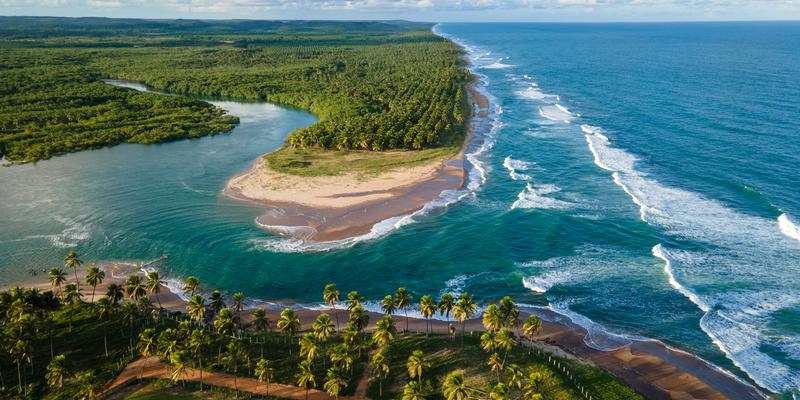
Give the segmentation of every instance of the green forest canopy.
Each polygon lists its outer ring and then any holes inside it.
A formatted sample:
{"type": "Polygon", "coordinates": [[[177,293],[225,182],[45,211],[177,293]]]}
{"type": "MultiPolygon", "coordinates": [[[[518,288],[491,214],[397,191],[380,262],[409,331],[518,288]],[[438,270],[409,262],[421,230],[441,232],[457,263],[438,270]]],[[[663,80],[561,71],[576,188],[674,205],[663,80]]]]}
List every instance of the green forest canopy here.
{"type": "Polygon", "coordinates": [[[159,90],[189,95],[216,96],[267,101],[308,110],[319,117],[319,122],[291,133],[286,141],[293,148],[355,150],[425,149],[451,143],[451,137],[461,132],[466,115],[464,85],[470,79],[456,45],[431,33],[429,24],[394,21],[387,22],[142,20],[93,18],[0,17],[0,155],[12,161],[32,161],[83,149],[126,142],[152,143],[218,133],[232,129],[237,120],[212,105],[185,97],[166,97],[113,87],[101,82],[102,77],[141,82],[159,90]]]}

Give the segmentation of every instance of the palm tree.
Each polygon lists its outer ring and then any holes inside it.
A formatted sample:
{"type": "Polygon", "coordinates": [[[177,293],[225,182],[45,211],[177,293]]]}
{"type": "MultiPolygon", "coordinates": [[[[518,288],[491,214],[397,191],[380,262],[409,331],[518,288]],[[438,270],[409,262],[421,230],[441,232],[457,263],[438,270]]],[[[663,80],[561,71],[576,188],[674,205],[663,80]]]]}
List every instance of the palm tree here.
{"type": "Polygon", "coordinates": [[[84,263],[80,260],[79,256],[75,251],[71,251],[65,258],[65,266],[70,269],[74,270],[76,286],[79,287],[79,282],[77,274],[77,268],[84,263]]]}
{"type": "Polygon", "coordinates": [[[515,342],[512,333],[509,328],[504,327],[499,330],[496,335],[495,340],[495,345],[497,349],[505,351],[504,352],[503,362],[504,364],[508,354],[508,352],[512,349],[515,342]]]}
{"type": "Polygon", "coordinates": [[[502,322],[504,326],[515,327],[519,325],[519,311],[512,299],[508,296],[506,296],[499,302],[499,309],[502,322]]]}
{"type": "MultiPolygon", "coordinates": [[[[139,340],[137,346],[138,350],[141,355],[145,359],[154,355],[157,347],[156,331],[152,328],[148,328],[143,331],[139,334],[139,340]]],[[[139,376],[140,381],[143,377],[143,371],[145,366],[143,362],[142,364],[139,376]]]]}
{"type": "Polygon", "coordinates": [[[483,314],[482,322],[487,331],[496,332],[503,325],[503,321],[500,310],[495,304],[490,304],[486,309],[483,314]]]}
{"type": "MultiPolygon", "coordinates": [[[[236,314],[237,321],[241,324],[241,316],[241,312],[243,308],[244,302],[244,296],[242,292],[236,292],[233,296],[233,309],[236,314]]],[[[240,330],[241,326],[240,324],[240,330]]]]}
{"type": "Polygon", "coordinates": [[[140,275],[135,274],[131,274],[127,279],[125,285],[125,290],[128,297],[134,302],[138,301],[141,297],[146,296],[147,292],[145,288],[142,283],[140,275]]]}
{"type": "Polygon", "coordinates": [[[425,294],[420,300],[420,310],[421,314],[425,317],[426,321],[426,335],[430,330],[430,318],[436,313],[437,309],[437,305],[431,296],[425,294]]]}
{"type": "Polygon", "coordinates": [[[187,312],[191,319],[199,323],[203,321],[205,317],[206,309],[205,300],[199,295],[193,295],[190,300],[187,306],[187,312]]]}
{"type": "Polygon", "coordinates": [[[372,378],[379,381],[379,397],[383,398],[382,397],[382,382],[387,378],[390,371],[389,365],[383,352],[377,352],[373,357],[371,362],[372,368],[372,378]]]}
{"type": "Polygon", "coordinates": [[[250,324],[257,332],[263,332],[267,330],[271,327],[271,320],[267,316],[266,312],[263,308],[259,308],[254,311],[253,315],[253,319],[250,324]]]}
{"type": "Polygon", "coordinates": [[[214,321],[214,327],[220,336],[233,336],[236,330],[236,324],[235,317],[232,311],[228,308],[224,308],[218,313],[216,318],[214,321]]]}
{"type": "Polygon", "coordinates": [[[59,296],[61,292],[61,286],[66,280],[66,273],[61,268],[55,267],[48,272],[49,279],[52,286],[57,289],[59,296]]]}
{"type": "Polygon", "coordinates": [[[188,295],[190,298],[196,295],[199,290],[199,282],[198,278],[193,276],[188,276],[185,281],[185,285],[182,289],[183,293],[188,295]]]}
{"type": "Polygon", "coordinates": [[[509,387],[505,384],[500,382],[494,386],[489,394],[490,400],[510,400],[510,391],[509,387]]]}
{"type": "Polygon", "coordinates": [[[447,375],[442,385],[443,394],[446,400],[465,400],[469,397],[468,388],[466,385],[463,373],[457,372],[453,372],[447,375]]]}
{"type": "Polygon", "coordinates": [[[450,320],[450,314],[454,307],[454,298],[452,293],[445,293],[441,298],[438,304],[438,307],[440,315],[444,315],[449,323],[450,320]]]}
{"type": "Polygon", "coordinates": [[[105,356],[108,357],[107,334],[107,321],[114,311],[115,305],[107,296],[102,296],[98,301],[96,305],[96,311],[98,318],[102,321],[104,337],[104,346],[105,356]]]}
{"type": "Polygon", "coordinates": [[[17,339],[11,347],[9,353],[17,366],[18,378],[18,393],[24,396],[27,396],[27,388],[23,389],[21,369],[22,370],[21,364],[25,361],[29,363],[31,362],[31,354],[30,343],[22,339],[17,339]]]}
{"type": "Polygon", "coordinates": [[[385,315],[381,320],[376,323],[375,329],[373,333],[372,339],[374,343],[380,347],[384,347],[393,339],[396,332],[396,329],[391,315],[385,315]]]}
{"type": "Polygon", "coordinates": [[[198,363],[200,386],[200,391],[203,392],[203,366],[202,362],[203,358],[203,351],[210,339],[207,333],[202,329],[195,329],[191,331],[188,343],[188,349],[194,353],[198,363]]]}
{"type": "Polygon", "coordinates": [[[336,305],[340,298],[340,292],[337,288],[335,284],[331,283],[324,286],[323,297],[324,301],[328,304],[333,308],[336,320],[336,330],[339,331],[339,324],[338,311],[336,305]]]}
{"type": "Polygon", "coordinates": [[[347,294],[347,299],[345,302],[347,306],[348,310],[351,310],[357,305],[364,301],[364,297],[360,295],[358,291],[352,291],[347,294]]]}
{"type": "Polygon", "coordinates": [[[64,355],[58,355],[52,359],[52,361],[47,365],[45,377],[49,387],[58,389],[63,388],[64,380],[68,372],[67,373],[66,359],[64,355]]]}
{"type": "Polygon", "coordinates": [[[257,361],[256,365],[255,372],[256,379],[260,382],[266,382],[265,389],[265,395],[269,397],[269,387],[270,383],[274,376],[274,370],[266,359],[262,358],[257,361]]]}
{"type": "Polygon", "coordinates": [[[92,286],[92,294],[90,302],[94,303],[94,297],[96,289],[96,286],[102,283],[105,277],[105,272],[101,270],[95,266],[90,266],[87,271],[86,277],[85,278],[88,285],[92,286]]]}
{"type": "Polygon", "coordinates": [[[78,388],[78,398],[81,400],[94,400],[97,396],[97,380],[94,374],[94,371],[86,371],[78,375],[76,380],[78,388]]]}
{"type": "Polygon", "coordinates": [[[493,352],[496,346],[495,338],[495,334],[490,331],[486,331],[481,335],[480,340],[481,348],[488,353],[493,352]]]}
{"type": "Polygon", "coordinates": [[[405,315],[405,319],[406,325],[405,331],[408,332],[408,319],[407,310],[411,305],[413,297],[405,288],[401,287],[396,290],[395,297],[395,301],[397,309],[403,310],[405,315]]]}
{"type": "Polygon", "coordinates": [[[541,392],[544,386],[544,378],[539,372],[531,371],[526,382],[523,387],[523,391],[525,395],[526,399],[536,400],[543,398],[541,392]]]}
{"type": "Polygon", "coordinates": [[[123,303],[121,309],[122,319],[127,322],[129,326],[129,347],[131,352],[131,356],[133,359],[133,327],[139,313],[139,308],[132,302],[128,301],[123,303]]]}
{"type": "Polygon", "coordinates": [[[487,363],[490,367],[492,372],[496,374],[498,382],[500,380],[500,374],[503,368],[502,363],[500,356],[496,353],[492,353],[489,358],[487,363]]]}
{"type": "Polygon", "coordinates": [[[173,383],[177,382],[186,372],[189,365],[189,353],[185,350],[179,350],[172,353],[170,358],[171,372],[171,378],[173,383]]]}
{"type": "Polygon", "coordinates": [[[241,360],[246,357],[245,350],[241,343],[238,339],[235,338],[230,341],[226,347],[226,352],[223,361],[230,371],[232,369],[234,380],[234,386],[238,397],[238,388],[237,377],[238,367],[241,360]]]}
{"type": "Polygon", "coordinates": [[[453,314],[456,319],[459,320],[462,326],[462,346],[465,333],[465,321],[473,317],[477,311],[477,307],[467,292],[461,294],[459,300],[455,304],[453,308],[453,314]]]}
{"type": "Polygon", "coordinates": [[[316,357],[318,350],[316,342],[314,340],[314,334],[308,333],[301,337],[299,342],[300,348],[300,355],[306,357],[308,361],[312,363],[316,357]]]}
{"type": "Polygon", "coordinates": [[[326,380],[323,386],[324,390],[330,395],[337,399],[342,390],[347,386],[348,381],[343,377],[341,372],[338,367],[333,366],[326,372],[326,380]]]}
{"type": "Polygon", "coordinates": [[[524,375],[523,373],[517,364],[510,364],[505,368],[505,372],[504,376],[506,383],[509,387],[514,387],[521,388],[524,380],[524,375]]]}
{"type": "Polygon", "coordinates": [[[117,304],[123,297],[123,288],[119,285],[115,283],[110,283],[107,288],[106,295],[112,303],[117,304]]]}
{"type": "Polygon", "coordinates": [[[209,308],[212,312],[212,316],[217,314],[223,309],[227,307],[224,301],[222,294],[219,290],[214,290],[209,297],[209,308]]]}
{"type": "Polygon", "coordinates": [[[421,388],[422,382],[422,377],[424,370],[430,367],[430,363],[426,361],[424,357],[424,353],[420,350],[413,351],[406,364],[408,372],[410,378],[417,378],[421,388]]]}
{"type": "Polygon", "coordinates": [[[396,305],[394,300],[391,295],[386,295],[388,296],[385,296],[381,303],[381,308],[385,315],[393,315],[396,310],[396,305]]]}
{"type": "Polygon", "coordinates": [[[542,324],[540,320],[537,316],[533,315],[529,315],[526,319],[523,325],[523,333],[528,339],[531,344],[532,344],[534,336],[538,336],[542,329],[542,324]]]}
{"type": "Polygon", "coordinates": [[[147,273],[147,278],[145,286],[150,293],[155,295],[159,306],[159,309],[163,309],[159,296],[162,285],[166,285],[166,282],[160,279],[159,273],[156,271],[151,271],[147,273]]]}
{"type": "Polygon", "coordinates": [[[352,367],[355,360],[352,353],[346,344],[343,343],[336,346],[331,350],[330,355],[331,362],[342,370],[352,373],[352,367]]]}
{"type": "MultiPolygon", "coordinates": [[[[280,315],[280,319],[277,324],[278,328],[283,332],[289,337],[290,344],[294,336],[299,330],[301,326],[301,322],[295,315],[294,311],[290,308],[286,308],[280,315]]],[[[291,345],[290,347],[290,356],[291,354],[291,345]]]]}
{"type": "Polygon", "coordinates": [[[72,284],[67,284],[64,288],[64,301],[69,304],[72,305],[79,303],[82,299],[83,295],[80,290],[76,285],[72,284]]]}
{"type": "Polygon", "coordinates": [[[411,380],[405,385],[403,389],[402,400],[425,400],[425,394],[421,385],[416,381],[411,380]]]}
{"type": "Polygon", "coordinates": [[[363,331],[369,324],[370,317],[365,311],[360,303],[353,307],[350,311],[349,320],[349,324],[352,325],[356,332],[359,333],[363,331]]]}
{"type": "Polygon", "coordinates": [[[308,360],[303,360],[299,365],[300,370],[296,376],[297,385],[305,389],[305,399],[308,400],[308,393],[310,389],[316,386],[316,383],[314,375],[312,371],[311,365],[308,360]]]}
{"type": "Polygon", "coordinates": [[[318,315],[313,324],[313,329],[314,337],[319,341],[323,343],[327,341],[335,332],[332,320],[329,315],[323,313],[318,315]]]}

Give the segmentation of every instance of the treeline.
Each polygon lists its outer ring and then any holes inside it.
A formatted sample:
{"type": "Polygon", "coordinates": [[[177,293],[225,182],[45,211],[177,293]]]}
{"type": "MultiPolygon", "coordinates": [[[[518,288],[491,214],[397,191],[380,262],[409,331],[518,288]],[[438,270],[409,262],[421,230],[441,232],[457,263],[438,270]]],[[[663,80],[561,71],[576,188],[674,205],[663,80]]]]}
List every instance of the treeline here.
{"type": "Polygon", "coordinates": [[[139,21],[96,20],[80,35],[74,32],[81,19],[47,20],[39,27],[31,26],[37,19],[12,19],[10,25],[0,29],[0,71],[0,109],[3,113],[0,129],[0,153],[12,160],[33,160],[80,149],[128,141],[145,143],[197,136],[230,129],[232,121],[213,108],[185,98],[164,98],[113,88],[103,88],[98,78],[115,78],[141,82],[160,90],[182,94],[263,100],[308,110],[321,118],[316,124],[292,133],[287,140],[291,147],[364,150],[417,149],[441,145],[448,136],[462,131],[466,114],[464,85],[469,78],[456,45],[430,33],[428,24],[401,23],[312,22],[279,24],[187,22],[139,21]],[[52,29],[53,36],[44,35],[45,29],[52,29]]]}

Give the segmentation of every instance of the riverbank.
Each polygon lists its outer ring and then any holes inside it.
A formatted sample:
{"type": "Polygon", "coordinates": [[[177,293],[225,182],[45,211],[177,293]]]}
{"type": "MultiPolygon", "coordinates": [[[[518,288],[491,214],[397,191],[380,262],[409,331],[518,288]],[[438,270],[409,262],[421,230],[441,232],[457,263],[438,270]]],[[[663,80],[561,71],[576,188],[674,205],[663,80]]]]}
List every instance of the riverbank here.
{"type": "MultiPolygon", "coordinates": [[[[233,198],[257,203],[265,206],[269,209],[256,219],[259,226],[270,232],[303,240],[326,241],[338,241],[370,233],[375,225],[383,221],[413,213],[441,196],[442,192],[460,190],[464,185],[467,173],[464,155],[479,125],[474,117],[485,117],[488,112],[488,99],[475,87],[478,83],[477,77],[468,86],[468,101],[473,110],[464,141],[458,151],[452,155],[439,157],[431,161],[402,165],[375,173],[357,173],[352,172],[323,176],[303,176],[279,172],[271,168],[265,156],[258,159],[248,171],[229,180],[223,193],[233,198]]],[[[349,162],[344,157],[341,162],[349,162]]]]}
{"type": "MultiPolygon", "coordinates": [[[[522,320],[533,312],[543,321],[542,332],[530,345],[558,356],[570,358],[606,370],[649,399],[765,399],[758,390],[727,372],[688,353],[671,348],[658,341],[635,341],[608,351],[598,350],[586,344],[587,331],[561,315],[545,309],[532,309],[522,308],[522,320]]],[[[142,274],[138,262],[108,262],[97,266],[106,273],[106,280],[96,288],[95,301],[103,295],[110,284],[124,285],[125,279],[132,273],[142,274]]],[[[342,304],[337,310],[296,306],[296,313],[302,324],[302,330],[310,329],[315,318],[322,312],[329,313],[334,320],[338,318],[342,326],[347,318],[347,312],[342,304]]],[[[165,309],[176,312],[186,312],[186,302],[166,286],[162,286],[158,297],[150,295],[155,305],[160,302],[165,309]]],[[[273,303],[251,304],[242,316],[243,322],[249,322],[255,307],[264,307],[273,327],[285,305],[273,303]]],[[[440,320],[431,320],[429,325],[434,333],[447,334],[451,323],[457,326],[457,323],[440,320]]],[[[425,332],[427,323],[424,319],[408,317],[408,331],[425,332]]],[[[45,275],[30,280],[25,286],[43,290],[51,289],[45,275]]],[[[471,335],[484,330],[480,317],[465,322],[466,332],[471,335]]],[[[367,330],[371,330],[383,314],[368,311],[371,320],[367,330]]],[[[82,282],[81,286],[85,301],[90,301],[92,288],[82,282]]],[[[401,330],[406,327],[406,318],[399,313],[396,317],[397,328],[401,330]]],[[[78,274],[78,280],[85,283],[85,272],[78,274]]],[[[66,283],[74,282],[74,275],[70,274],[66,283]]],[[[179,290],[176,285],[172,285],[174,290],[179,290]]]]}

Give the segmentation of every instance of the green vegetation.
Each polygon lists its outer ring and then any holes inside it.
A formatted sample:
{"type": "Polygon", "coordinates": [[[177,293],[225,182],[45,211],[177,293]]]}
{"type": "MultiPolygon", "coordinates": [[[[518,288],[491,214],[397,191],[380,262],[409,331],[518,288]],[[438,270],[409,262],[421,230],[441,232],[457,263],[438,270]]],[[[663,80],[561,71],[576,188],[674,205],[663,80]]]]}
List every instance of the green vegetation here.
{"type": "MultiPolygon", "coordinates": [[[[342,308],[341,293],[333,283],[325,286],[322,298],[331,308],[330,314],[320,312],[312,323],[303,326],[297,312],[287,307],[273,322],[261,308],[246,318],[243,311],[244,297],[240,292],[228,297],[212,290],[207,300],[196,277],[187,278],[183,291],[191,297],[186,313],[170,313],[157,304],[159,275],[151,272],[144,278],[134,273],[123,285],[107,284],[96,303],[85,303],[84,289],[94,293],[105,277],[99,269],[89,266],[83,280],[68,284],[67,273],[58,266],[48,273],[55,292],[17,289],[0,293],[0,398],[93,399],[135,358],[158,357],[168,369],[170,379],[128,392],[132,399],[224,398],[241,390],[241,379],[247,377],[260,391],[275,383],[328,392],[332,397],[354,395],[360,385],[369,398],[436,399],[490,398],[495,399],[641,399],[612,376],[596,368],[548,354],[532,345],[542,325],[534,315],[521,322],[519,310],[509,297],[487,307],[482,316],[484,331],[479,336],[465,331],[464,322],[477,316],[477,307],[468,293],[444,295],[438,302],[430,296],[417,297],[403,287],[381,301],[385,315],[371,325],[358,292],[349,292],[342,308]],[[418,309],[427,319],[437,313],[460,322],[461,331],[450,325],[449,334],[433,334],[426,320],[425,333],[410,333],[408,309],[418,309]],[[209,388],[201,372],[227,373],[229,388],[209,388]],[[399,332],[394,313],[403,313],[403,332],[399,332]],[[185,379],[190,370],[201,371],[192,382],[185,379]]],[[[73,251],[65,259],[65,266],[78,270],[83,263],[73,251]]]]}
{"type": "Polygon", "coordinates": [[[266,101],[308,110],[320,118],[317,123],[289,134],[286,147],[268,161],[282,172],[319,175],[339,172],[319,149],[382,151],[435,149],[409,159],[393,156],[385,163],[372,156],[356,156],[364,159],[355,168],[386,168],[399,163],[431,159],[454,152],[463,137],[466,114],[464,85],[469,78],[456,45],[429,32],[430,24],[394,22],[166,21],[0,17],[0,155],[14,161],[31,161],[82,149],[125,142],[152,143],[229,131],[236,121],[215,107],[184,97],[162,96],[113,87],[99,81],[102,77],[141,82],[161,91],[189,95],[215,96],[266,101]],[[304,172],[309,166],[321,163],[320,169],[304,172]]]}

